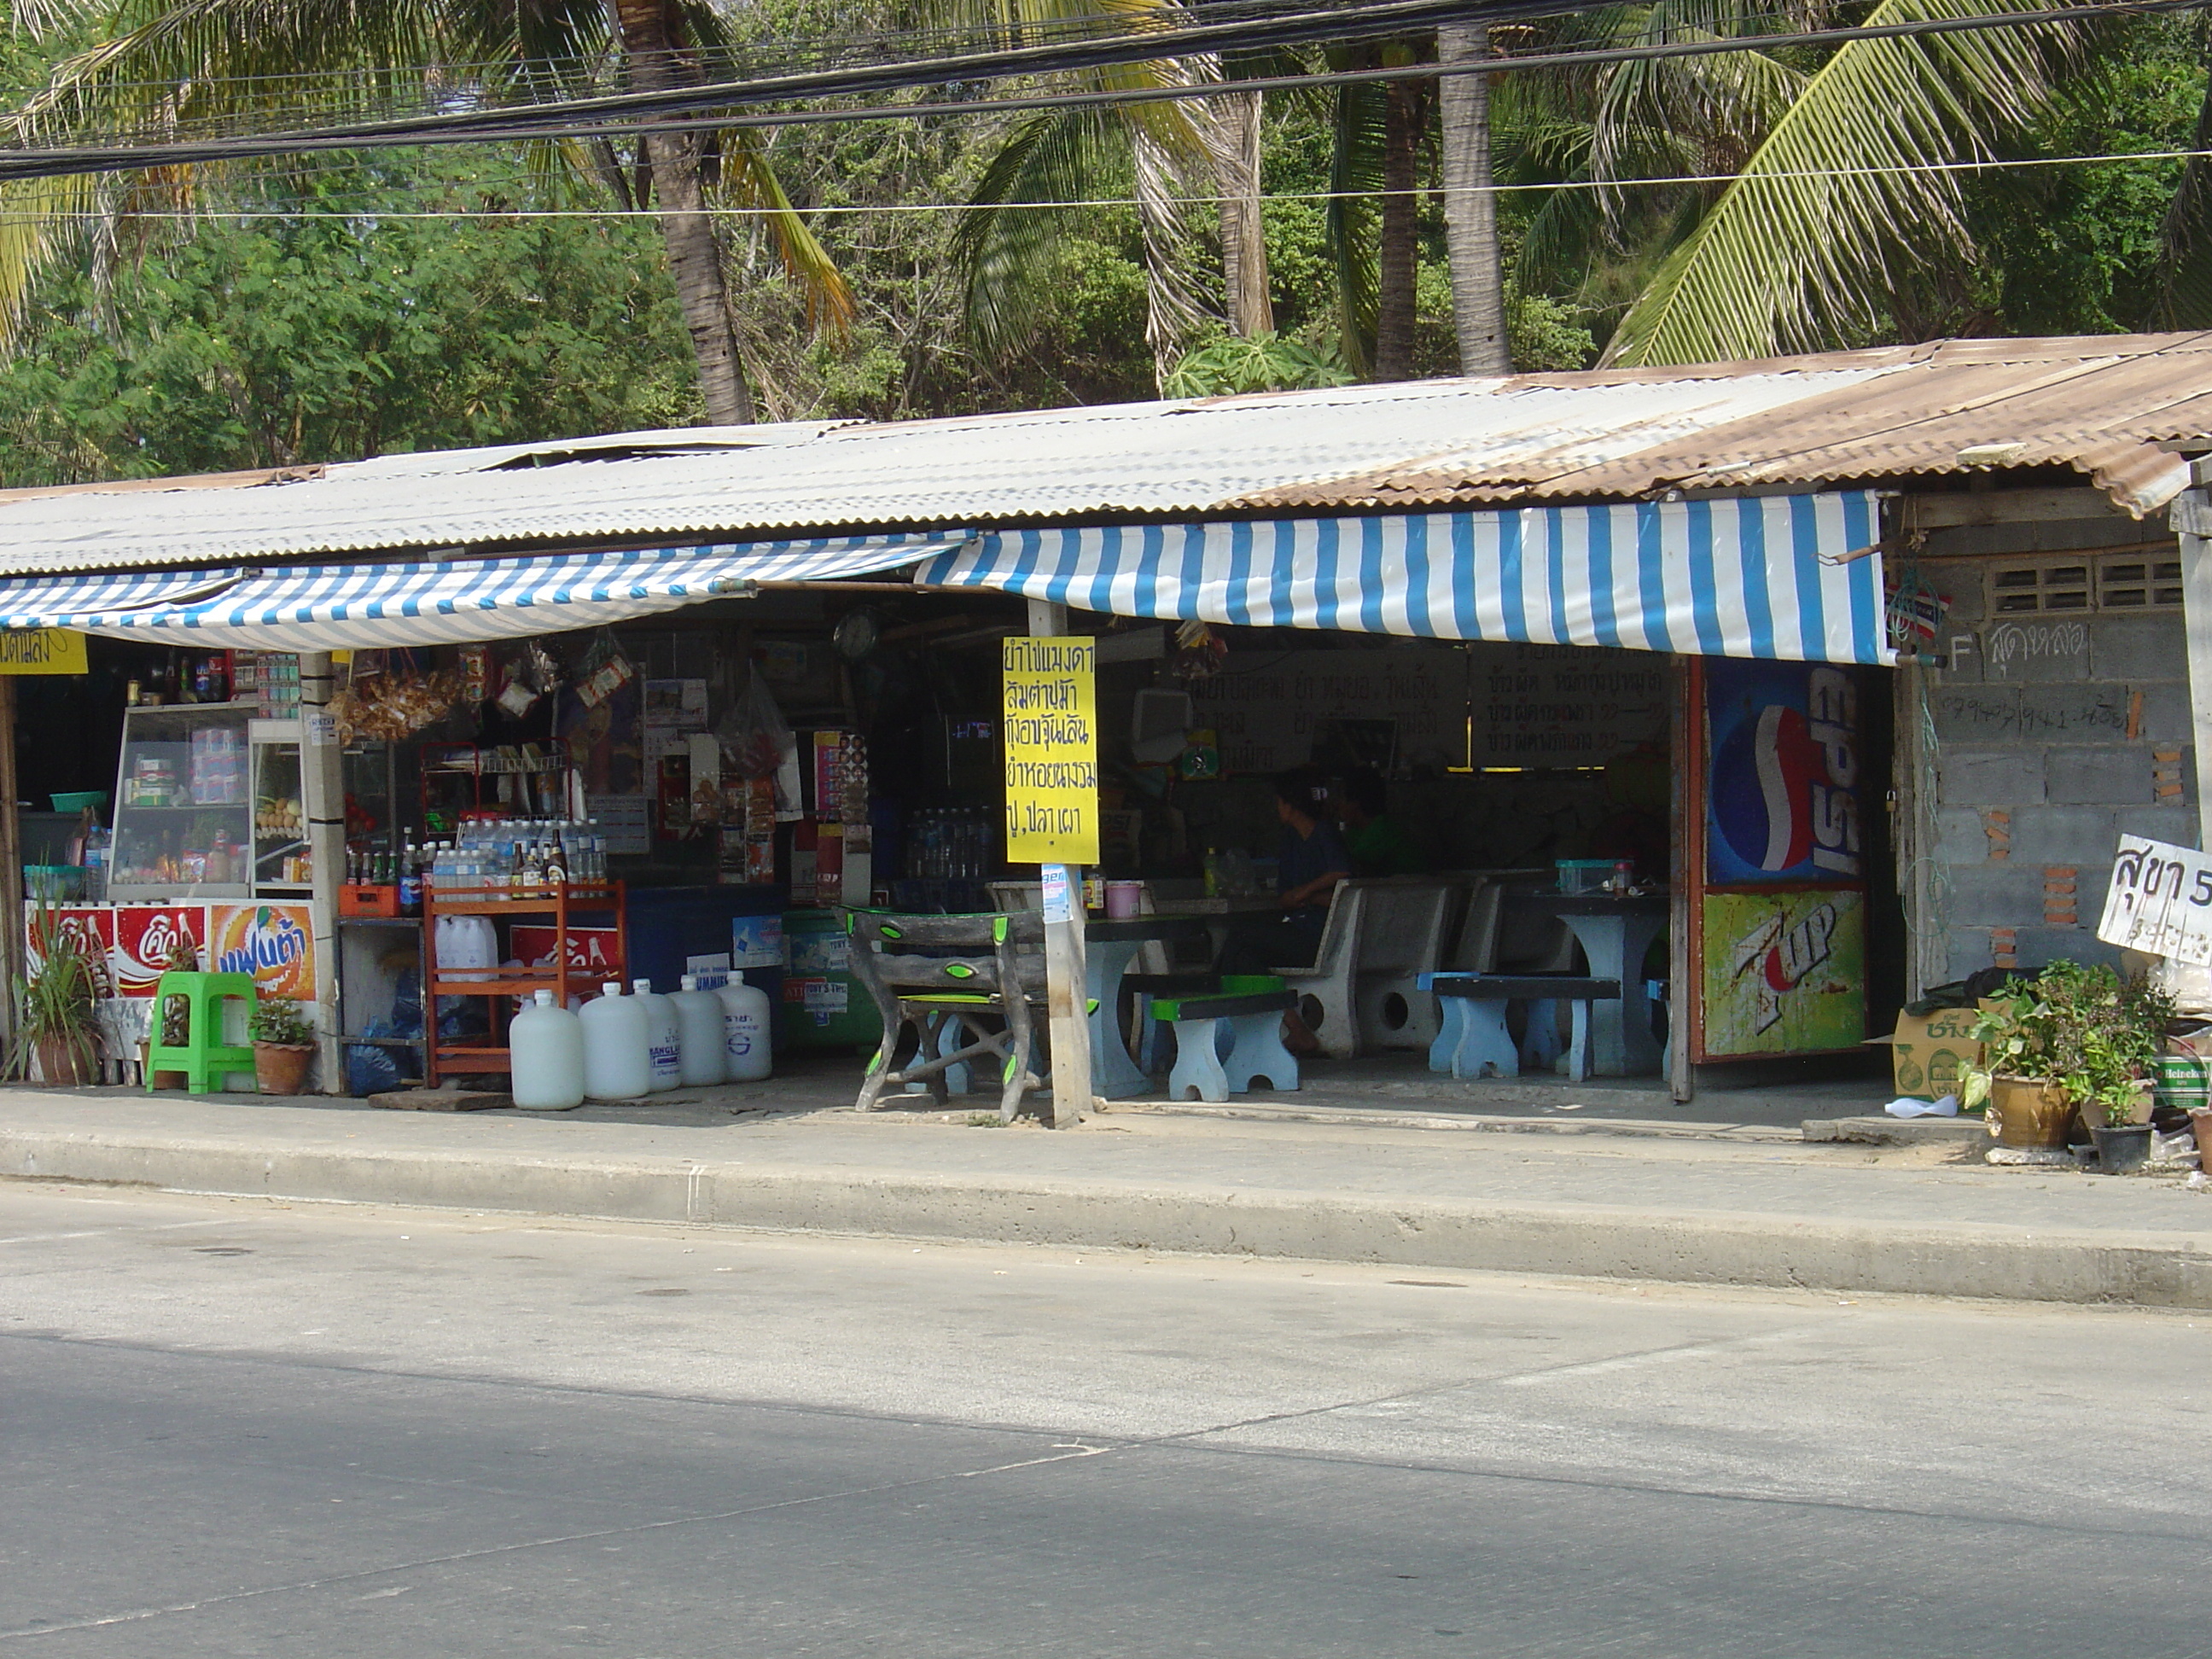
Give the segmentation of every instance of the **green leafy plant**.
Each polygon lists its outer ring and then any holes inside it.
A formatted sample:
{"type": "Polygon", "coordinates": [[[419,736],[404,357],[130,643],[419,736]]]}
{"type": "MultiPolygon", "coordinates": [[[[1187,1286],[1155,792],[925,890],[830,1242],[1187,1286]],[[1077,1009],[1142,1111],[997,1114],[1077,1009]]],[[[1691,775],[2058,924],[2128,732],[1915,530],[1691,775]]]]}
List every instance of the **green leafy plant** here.
{"type": "Polygon", "coordinates": [[[1163,393],[1170,398],[1194,398],[1233,395],[1277,390],[1322,388],[1348,383],[1353,377],[1340,362],[1297,341],[1283,338],[1270,330],[1245,337],[1221,337],[1182,358],[1163,380],[1163,393]]]}
{"type": "Polygon", "coordinates": [[[89,1074],[94,1066],[94,1003],[100,984],[98,966],[78,935],[64,930],[51,907],[41,907],[33,918],[29,933],[39,945],[39,967],[27,977],[15,980],[16,1029],[6,1066],[11,1075],[27,1076],[33,1056],[43,1043],[62,1043],[76,1058],[82,1071],[89,1074]]]}
{"type": "Polygon", "coordinates": [[[281,1000],[274,1000],[258,1003],[249,1020],[249,1036],[255,1044],[283,1047],[300,1047],[313,1042],[313,1029],[301,1014],[296,1003],[281,1000]]]}
{"type": "Polygon", "coordinates": [[[2176,1012],[2171,997],[2141,977],[2124,981],[2112,969],[2062,961],[2050,964],[2033,979],[2014,981],[1990,1000],[1974,1025],[1973,1036],[1984,1044],[1983,1063],[1964,1073],[1963,1103],[1971,1109],[1987,1100],[1994,1078],[2009,1076],[2056,1083],[2088,1121],[2124,1124],[2155,1067],[2166,1028],[2176,1012]]]}

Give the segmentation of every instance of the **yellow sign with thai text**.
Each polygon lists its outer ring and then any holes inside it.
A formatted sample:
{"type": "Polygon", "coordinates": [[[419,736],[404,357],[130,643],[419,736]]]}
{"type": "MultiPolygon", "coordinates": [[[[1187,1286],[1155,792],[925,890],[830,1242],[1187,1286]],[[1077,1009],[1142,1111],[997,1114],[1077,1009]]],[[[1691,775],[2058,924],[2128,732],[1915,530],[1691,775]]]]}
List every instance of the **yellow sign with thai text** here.
{"type": "Polygon", "coordinates": [[[0,675],[82,675],[88,672],[87,636],[81,632],[59,629],[0,629],[0,675]]]}
{"type": "Polygon", "coordinates": [[[1011,862],[1091,866],[1098,863],[1100,836],[1096,714],[1097,641],[1092,637],[1014,636],[1003,641],[1004,740],[1007,837],[1006,855],[1011,862]]]}

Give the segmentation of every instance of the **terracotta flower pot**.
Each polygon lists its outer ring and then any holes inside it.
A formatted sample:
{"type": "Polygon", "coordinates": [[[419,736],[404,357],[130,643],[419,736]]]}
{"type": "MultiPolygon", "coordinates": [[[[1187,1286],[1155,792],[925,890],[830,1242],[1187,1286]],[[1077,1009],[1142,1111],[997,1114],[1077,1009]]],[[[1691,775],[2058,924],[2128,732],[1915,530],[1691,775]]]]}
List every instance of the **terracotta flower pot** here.
{"type": "Polygon", "coordinates": [[[51,1036],[37,1038],[35,1048],[40,1078],[46,1083],[69,1086],[82,1086],[96,1080],[96,1067],[91,1059],[88,1042],[74,1042],[66,1036],[51,1036]]]}
{"type": "Polygon", "coordinates": [[[313,1044],[283,1045],[257,1042],[253,1044],[255,1077],[260,1093],[276,1095],[297,1095],[304,1092],[307,1071],[315,1050],[313,1044]]]}
{"type": "Polygon", "coordinates": [[[2002,1146],[2015,1148],[2063,1149],[2068,1144],[2069,1129],[2075,1109],[2055,1080],[1997,1075],[1992,1079],[1987,1115],[1988,1127],[2002,1146]]]}

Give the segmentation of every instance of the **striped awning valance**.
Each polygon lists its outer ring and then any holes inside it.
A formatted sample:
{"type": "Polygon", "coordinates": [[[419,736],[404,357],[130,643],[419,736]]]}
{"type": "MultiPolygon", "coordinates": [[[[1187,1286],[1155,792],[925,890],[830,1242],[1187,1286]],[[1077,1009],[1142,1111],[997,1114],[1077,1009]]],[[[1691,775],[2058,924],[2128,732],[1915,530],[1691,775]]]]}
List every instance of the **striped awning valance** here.
{"type": "Polygon", "coordinates": [[[1243,522],[1014,531],[992,533],[938,556],[915,573],[917,582],[997,588],[1090,611],[1138,617],[1451,639],[1619,647],[1693,654],[1866,663],[1887,662],[1876,499],[1869,491],[1751,498],[1243,522]]]}
{"type": "Polygon", "coordinates": [[[0,581],[0,628],[61,627],[122,638],[217,647],[304,651],[461,643],[600,626],[719,599],[748,596],[759,583],[854,576],[909,565],[964,544],[966,532],[937,535],[855,538],[255,570],[115,573],[0,581]]]}

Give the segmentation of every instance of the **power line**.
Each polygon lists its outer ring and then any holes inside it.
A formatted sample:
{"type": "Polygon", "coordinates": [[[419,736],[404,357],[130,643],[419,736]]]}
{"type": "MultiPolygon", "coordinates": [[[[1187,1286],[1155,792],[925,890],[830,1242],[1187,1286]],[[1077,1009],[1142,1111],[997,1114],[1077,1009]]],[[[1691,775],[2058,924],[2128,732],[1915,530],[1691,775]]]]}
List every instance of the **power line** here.
{"type": "Polygon", "coordinates": [[[1132,104],[1245,93],[1743,52],[2203,9],[2209,0],[2100,0],[2027,11],[1715,40],[1664,42],[1444,64],[1431,63],[1300,75],[984,100],[707,115],[698,112],[825,96],[850,96],[1168,58],[1225,49],[1386,34],[1449,21],[1489,23],[1600,9],[1602,0],[1498,0],[1474,8],[1462,0],[1395,0],[1326,13],[1289,14],[1266,25],[1285,37],[1266,40],[1245,25],[1211,26],[1070,47],[1055,46],[752,82],[565,100],[535,106],[257,135],[145,144],[0,150],[0,182],[333,151],[884,119],[1132,104]]]}
{"type": "MultiPolygon", "coordinates": [[[[560,209],[388,210],[370,206],[356,209],[228,208],[133,211],[131,218],[190,222],[202,220],[379,222],[526,220],[656,221],[665,215],[654,209],[560,209]]],[[[2006,158],[1765,173],[1754,175],[1762,181],[1984,173],[2066,167],[2212,159],[2212,149],[2189,149],[2048,157],[2006,158]]],[[[1365,200],[1390,197],[1498,196],[1569,191],[1600,191],[1732,184],[1747,177],[1740,173],[1502,184],[1449,189],[1439,186],[1391,191],[1267,192],[1264,202],[1365,200]]],[[[808,216],[851,216],[965,211],[972,203],[939,202],[826,205],[799,210],[808,216]]],[[[994,210],[1061,211],[1137,207],[1143,204],[1134,196],[993,204],[994,210]]],[[[99,221],[112,216],[92,210],[18,216],[0,211],[0,224],[15,218],[99,221]]],[[[750,219],[781,213],[781,209],[717,206],[708,210],[716,217],[750,219]]],[[[1167,198],[1182,206],[1220,205],[1240,198],[1194,193],[1167,198]]]]}

